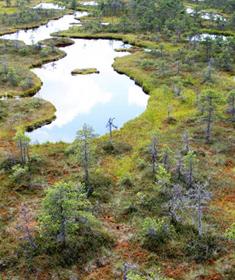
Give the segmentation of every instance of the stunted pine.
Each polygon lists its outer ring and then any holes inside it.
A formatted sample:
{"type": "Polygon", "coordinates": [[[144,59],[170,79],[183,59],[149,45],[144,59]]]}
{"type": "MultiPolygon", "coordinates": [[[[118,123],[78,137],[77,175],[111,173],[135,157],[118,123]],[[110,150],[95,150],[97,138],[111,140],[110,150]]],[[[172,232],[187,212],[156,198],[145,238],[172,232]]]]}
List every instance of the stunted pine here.
{"type": "Polygon", "coordinates": [[[22,204],[20,210],[20,222],[17,228],[21,233],[22,239],[23,240],[30,245],[31,249],[34,250],[38,247],[37,246],[34,239],[34,230],[32,225],[33,223],[33,218],[28,207],[24,204],[22,204]]]}
{"type": "Polygon", "coordinates": [[[18,131],[14,139],[15,140],[20,151],[20,159],[22,164],[26,164],[29,160],[30,159],[29,152],[29,148],[30,138],[28,136],[27,137],[23,131],[18,131]]]}
{"type": "Polygon", "coordinates": [[[77,160],[81,165],[83,167],[84,175],[84,180],[88,196],[92,194],[93,190],[93,188],[90,184],[90,168],[94,161],[95,156],[94,149],[93,140],[96,136],[92,127],[86,124],[84,124],[81,130],[78,131],[77,134],[74,144],[73,144],[75,148],[75,155],[77,159],[77,160]]]}
{"type": "Polygon", "coordinates": [[[173,185],[169,192],[169,198],[170,198],[167,204],[168,213],[171,218],[172,222],[179,222],[181,219],[181,215],[183,211],[184,207],[184,193],[183,189],[180,185],[176,184],[174,185],[173,185]]]}
{"type": "Polygon", "coordinates": [[[207,189],[208,184],[207,182],[205,183],[196,183],[187,193],[185,198],[187,207],[193,210],[193,215],[195,212],[197,219],[196,217],[197,223],[197,228],[199,237],[203,236],[203,218],[204,210],[207,206],[208,203],[211,199],[211,194],[207,189]]]}
{"type": "Polygon", "coordinates": [[[212,127],[213,123],[216,118],[216,114],[218,106],[221,102],[221,96],[217,91],[210,89],[208,89],[203,91],[201,96],[200,101],[203,107],[203,117],[206,124],[205,135],[205,140],[207,144],[211,143],[212,135],[212,127]]]}

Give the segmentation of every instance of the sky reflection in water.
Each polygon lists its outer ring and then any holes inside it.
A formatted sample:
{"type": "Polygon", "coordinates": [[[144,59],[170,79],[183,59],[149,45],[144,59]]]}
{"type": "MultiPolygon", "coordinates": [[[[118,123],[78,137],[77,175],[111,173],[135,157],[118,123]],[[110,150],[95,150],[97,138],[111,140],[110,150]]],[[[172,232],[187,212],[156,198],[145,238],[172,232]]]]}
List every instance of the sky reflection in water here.
{"type": "MultiPolygon", "coordinates": [[[[118,74],[113,70],[112,65],[115,57],[127,55],[127,52],[115,52],[115,49],[125,47],[121,41],[103,40],[93,40],[75,39],[75,44],[62,49],[67,53],[66,57],[58,61],[46,64],[41,68],[34,69],[33,72],[38,75],[43,82],[42,88],[36,96],[49,101],[57,108],[56,120],[52,123],[29,133],[33,143],[38,142],[42,143],[47,141],[56,142],[60,141],[71,142],[75,138],[76,132],[85,123],[92,125],[98,134],[103,134],[107,133],[106,124],[109,117],[115,117],[116,125],[120,128],[125,122],[138,116],[144,111],[147,105],[148,97],[142,90],[142,89],[126,76],[118,74]],[[97,68],[101,74],[84,75],[72,76],[70,72],[76,68],[89,68],[88,67],[97,68]]],[[[52,20],[48,24],[32,30],[22,31],[13,34],[2,36],[6,39],[15,39],[22,40],[27,44],[31,44],[50,37],[50,34],[57,31],[68,29],[71,23],[80,23],[74,19],[74,15],[67,15],[58,20],[52,20]]],[[[80,13],[75,16],[85,16],[85,13],[80,13]]]]}
{"type": "Polygon", "coordinates": [[[115,52],[115,48],[123,47],[123,43],[119,41],[99,40],[90,40],[76,39],[74,45],[64,48],[67,53],[65,58],[56,62],[47,64],[43,68],[34,70],[44,83],[42,89],[37,95],[54,104],[57,109],[57,119],[51,124],[36,130],[30,134],[31,138],[40,142],[49,141],[62,141],[70,142],[74,139],[76,131],[86,122],[93,126],[97,133],[102,134],[106,133],[105,125],[109,117],[116,117],[116,124],[120,127],[127,121],[137,116],[145,110],[147,104],[148,96],[144,94],[141,88],[137,86],[126,76],[116,73],[111,66],[114,60],[114,57],[126,55],[125,53],[119,53],[115,52]],[[100,71],[100,74],[71,76],[71,71],[76,68],[88,68],[95,67],[100,71]]]}

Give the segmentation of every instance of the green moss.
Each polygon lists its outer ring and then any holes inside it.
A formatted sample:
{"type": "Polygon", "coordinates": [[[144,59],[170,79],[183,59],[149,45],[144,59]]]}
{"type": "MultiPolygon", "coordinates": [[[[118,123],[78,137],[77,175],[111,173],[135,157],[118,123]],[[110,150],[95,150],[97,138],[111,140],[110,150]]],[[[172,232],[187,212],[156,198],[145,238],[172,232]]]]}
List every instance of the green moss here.
{"type": "MultiPolygon", "coordinates": [[[[146,176],[150,163],[146,155],[152,135],[158,134],[160,150],[169,147],[172,152],[172,164],[175,165],[175,155],[182,145],[182,133],[187,129],[192,139],[190,144],[192,149],[197,152],[200,162],[199,171],[210,178],[212,188],[215,193],[216,200],[212,202],[212,212],[208,209],[210,220],[213,216],[213,227],[218,233],[223,232],[225,225],[231,224],[234,211],[232,200],[228,201],[234,186],[234,161],[233,156],[234,129],[231,123],[223,121],[227,119],[226,107],[223,103],[220,108],[220,120],[214,123],[214,133],[215,139],[212,145],[205,145],[203,139],[204,125],[198,114],[196,94],[209,87],[226,96],[229,89],[234,86],[233,81],[233,74],[216,70],[214,83],[202,83],[202,69],[207,65],[203,63],[192,65],[192,69],[184,66],[179,74],[175,74],[175,51],[186,48],[185,43],[172,44],[167,41],[161,41],[165,53],[162,58],[158,53],[152,54],[136,48],[131,55],[115,59],[113,66],[117,72],[127,75],[140,85],[149,96],[149,101],[145,112],[135,119],[128,122],[119,130],[114,132],[113,138],[119,143],[128,143],[133,148],[121,153],[112,153],[112,147],[107,147],[106,153],[98,151],[99,161],[96,168],[104,174],[113,178],[106,187],[110,193],[104,197],[104,182],[102,177],[95,191],[95,197],[91,199],[98,206],[97,214],[112,233],[116,234],[118,246],[112,251],[109,264],[112,270],[118,261],[122,263],[126,256],[126,251],[136,257],[140,267],[148,267],[163,263],[178,268],[180,261],[192,270],[178,271],[173,270],[169,272],[181,279],[191,279],[201,274],[201,270],[213,271],[217,269],[225,276],[224,264],[232,261],[232,255],[222,256],[218,262],[198,266],[184,255],[183,247],[189,241],[189,231],[185,230],[175,239],[164,245],[161,254],[149,254],[138,247],[139,242],[127,239],[127,231],[137,235],[138,227],[136,223],[137,218],[142,225],[145,217],[160,218],[163,214],[162,205],[165,201],[156,189],[156,184],[152,182],[152,178],[146,176]],[[182,87],[181,96],[174,96],[173,85],[179,81],[182,87]],[[114,221],[105,220],[104,214],[118,219],[121,225],[117,231],[114,221]],[[176,122],[169,122],[168,113],[168,106],[173,106],[172,116],[176,122]],[[167,69],[166,73],[161,73],[162,62],[166,63],[167,69]],[[144,161],[143,170],[139,168],[140,160],[144,161]],[[130,210],[131,215],[125,213],[126,209],[130,210]],[[126,187],[120,187],[121,180],[126,187]],[[133,246],[139,252],[133,251],[133,246]]],[[[32,129],[54,117],[55,110],[51,104],[45,102],[37,109],[30,103],[32,99],[28,98],[24,100],[7,100],[5,111],[0,123],[0,139],[7,144],[19,127],[32,129]]],[[[36,145],[31,148],[32,153],[36,153],[45,158],[45,163],[40,170],[49,183],[63,179],[78,181],[79,166],[75,166],[63,155],[67,145],[63,143],[36,145]]],[[[77,27],[61,33],[61,36],[79,38],[95,38],[116,39],[125,41],[139,47],[159,49],[159,43],[138,34],[103,33],[91,34],[82,31],[77,27]]],[[[24,200],[32,201],[32,193],[27,196],[22,195],[13,200],[13,195],[9,191],[10,183],[7,176],[0,174],[3,184],[0,189],[1,199],[5,206],[10,199],[15,211],[18,211],[16,202],[24,200]],[[3,192],[4,187],[9,189],[3,192]]],[[[15,240],[4,238],[8,252],[4,251],[2,255],[8,255],[15,240]]],[[[96,140],[99,148],[109,139],[107,135],[96,140]]],[[[38,267],[48,266],[50,259],[37,261],[38,267]]],[[[41,194],[37,193],[35,200],[40,200],[41,194]]],[[[2,155],[7,146],[2,146],[2,155]]],[[[95,174],[92,180],[97,178],[95,174]]],[[[50,272],[56,268],[52,267],[50,272]]]]}
{"type": "MultiPolygon", "coordinates": [[[[140,35],[136,34],[132,34],[112,33],[104,32],[94,33],[90,33],[83,30],[82,28],[78,27],[73,27],[66,31],[61,32],[57,33],[54,33],[54,35],[58,36],[74,38],[93,39],[112,39],[121,40],[125,43],[128,43],[138,47],[150,48],[151,49],[158,48],[159,46],[159,42],[156,42],[148,40],[143,39],[140,35]]],[[[164,43],[165,48],[169,48],[172,50],[176,50],[180,47],[178,46],[174,46],[172,45],[167,42],[164,43]]]]}
{"type": "Polygon", "coordinates": [[[4,117],[0,122],[0,139],[3,138],[7,141],[14,135],[16,130],[23,128],[23,130],[31,130],[41,126],[52,121],[55,117],[55,112],[56,110],[54,106],[48,102],[41,99],[32,98],[28,97],[29,98],[17,99],[9,99],[4,101],[4,109],[6,113],[4,117]]]}
{"type": "Polygon", "coordinates": [[[6,96],[10,97],[19,96],[32,96],[40,90],[42,84],[40,80],[35,74],[30,71],[30,69],[36,67],[40,67],[42,64],[63,58],[66,54],[62,51],[56,48],[52,49],[51,47],[42,48],[37,48],[34,46],[26,46],[23,42],[19,43],[16,41],[10,41],[0,40],[0,60],[5,62],[0,67],[0,96],[6,96]]]}
{"type": "Polygon", "coordinates": [[[217,35],[226,36],[230,37],[229,36],[235,37],[235,32],[230,30],[226,30],[210,29],[204,28],[200,30],[200,33],[212,34],[217,35]]]}

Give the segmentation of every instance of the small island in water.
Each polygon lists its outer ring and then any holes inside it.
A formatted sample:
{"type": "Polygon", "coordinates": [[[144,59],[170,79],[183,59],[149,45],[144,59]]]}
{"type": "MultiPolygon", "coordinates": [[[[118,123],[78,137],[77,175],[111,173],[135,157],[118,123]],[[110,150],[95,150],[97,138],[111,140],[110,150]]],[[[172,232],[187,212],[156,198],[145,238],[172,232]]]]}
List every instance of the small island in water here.
{"type": "Polygon", "coordinates": [[[71,73],[73,75],[82,75],[95,74],[99,74],[100,72],[95,68],[76,68],[78,69],[74,69],[71,73]]]}

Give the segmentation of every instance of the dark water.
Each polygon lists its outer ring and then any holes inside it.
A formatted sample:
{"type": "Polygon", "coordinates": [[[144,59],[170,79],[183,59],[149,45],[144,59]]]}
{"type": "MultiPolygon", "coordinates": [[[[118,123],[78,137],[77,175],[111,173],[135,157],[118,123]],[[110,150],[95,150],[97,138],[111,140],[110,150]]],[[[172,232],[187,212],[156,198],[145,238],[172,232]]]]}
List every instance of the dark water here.
{"type": "MultiPolygon", "coordinates": [[[[112,65],[115,57],[127,55],[127,52],[122,53],[114,51],[117,48],[130,47],[125,45],[121,41],[109,40],[90,40],[76,39],[74,45],[62,49],[67,53],[66,57],[56,62],[46,64],[42,68],[38,68],[33,70],[43,82],[42,88],[36,96],[49,101],[54,104],[57,110],[56,115],[56,120],[52,123],[41,128],[37,129],[29,134],[33,142],[38,142],[42,143],[48,141],[54,142],[61,141],[70,142],[74,139],[77,130],[81,128],[84,123],[92,125],[98,135],[107,133],[106,124],[109,117],[115,117],[116,124],[119,128],[126,122],[140,115],[145,109],[147,105],[148,97],[142,90],[142,89],[126,76],[118,74],[113,70],[112,65]],[[96,67],[100,72],[99,74],[72,76],[70,72],[76,68],[87,68],[96,67]]],[[[52,32],[68,29],[70,25],[76,22],[74,15],[66,15],[60,19],[50,21],[47,25],[31,30],[18,32],[14,34],[4,36],[4,38],[22,40],[28,44],[44,39],[49,38],[52,32]]],[[[84,13],[77,13],[76,16],[84,16],[84,13]]]]}

